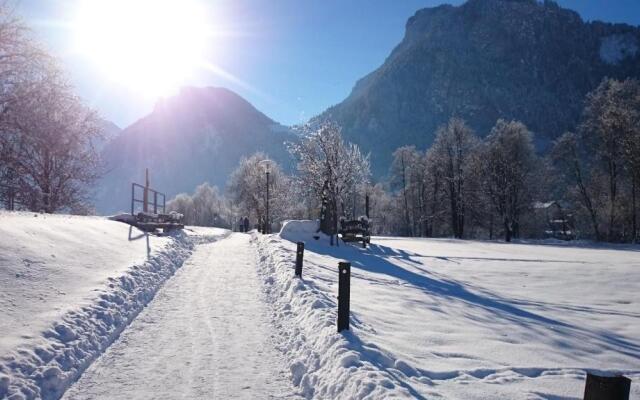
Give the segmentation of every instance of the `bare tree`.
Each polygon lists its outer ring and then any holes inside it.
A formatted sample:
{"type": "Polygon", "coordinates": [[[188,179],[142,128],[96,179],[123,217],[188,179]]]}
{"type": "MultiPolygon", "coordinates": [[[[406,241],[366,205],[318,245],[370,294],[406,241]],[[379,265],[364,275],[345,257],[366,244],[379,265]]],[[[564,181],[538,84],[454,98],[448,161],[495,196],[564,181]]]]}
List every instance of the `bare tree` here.
{"type": "Polygon", "coordinates": [[[0,83],[0,110],[4,111],[7,106],[15,96],[13,91],[16,85],[31,82],[50,66],[52,60],[33,40],[29,28],[14,13],[12,8],[7,1],[0,1],[0,83]]]}
{"type": "Polygon", "coordinates": [[[73,92],[55,61],[35,45],[28,30],[3,2],[0,6],[0,186],[6,189],[2,193],[12,200],[16,196],[24,208],[51,213],[62,210],[78,213],[86,213],[90,208],[88,201],[91,187],[101,172],[94,145],[96,138],[100,136],[101,127],[96,113],[83,105],[73,92]]]}
{"type": "Polygon", "coordinates": [[[599,226],[599,210],[594,192],[591,175],[591,171],[585,163],[586,156],[582,147],[579,136],[571,132],[567,132],[555,141],[551,154],[552,159],[565,178],[572,191],[576,193],[579,203],[588,214],[592,229],[596,240],[601,240],[602,236],[599,226]]]}
{"type": "Polygon", "coordinates": [[[498,120],[483,146],[479,159],[479,165],[482,170],[484,190],[495,210],[502,221],[506,242],[519,235],[519,226],[521,214],[531,206],[536,185],[533,180],[536,157],[532,141],[532,135],[525,125],[516,121],[498,120]]]}
{"type": "Polygon", "coordinates": [[[276,162],[271,160],[263,153],[258,152],[247,158],[242,158],[237,168],[232,172],[227,185],[227,192],[231,201],[236,204],[241,214],[254,218],[259,222],[264,222],[266,217],[267,201],[267,184],[266,173],[268,167],[269,173],[269,220],[274,221],[281,220],[286,217],[286,211],[289,205],[288,195],[289,179],[282,171],[280,167],[276,162]]]}
{"type": "Polygon", "coordinates": [[[640,80],[636,79],[627,79],[619,83],[610,101],[610,107],[615,107],[615,115],[617,118],[617,127],[622,133],[622,141],[621,145],[627,171],[630,182],[631,206],[631,240],[635,242],[638,240],[638,208],[637,203],[638,191],[640,188],[640,80]]]}
{"type": "Polygon", "coordinates": [[[617,217],[616,209],[619,198],[620,181],[623,167],[623,149],[621,143],[624,137],[624,130],[622,112],[617,101],[621,93],[621,82],[611,79],[604,79],[597,89],[588,94],[580,130],[585,144],[594,156],[594,160],[602,168],[607,182],[608,206],[607,237],[609,241],[614,240],[617,217]]]}
{"type": "Polygon", "coordinates": [[[391,181],[393,185],[399,189],[403,204],[403,214],[404,220],[403,235],[415,236],[413,219],[411,216],[415,198],[412,193],[415,189],[420,190],[419,186],[423,183],[419,173],[423,171],[420,164],[421,156],[414,146],[404,146],[395,150],[393,154],[393,159],[391,167],[391,181]]]}
{"type": "Polygon", "coordinates": [[[561,172],[572,177],[571,182],[579,196],[582,208],[586,210],[597,240],[605,239],[609,241],[636,240],[638,234],[637,219],[637,195],[640,170],[640,145],[638,145],[640,116],[640,85],[637,80],[629,79],[622,81],[605,78],[597,88],[587,96],[586,103],[578,135],[566,134],[558,140],[554,150],[556,165],[563,165],[561,172]]]}
{"type": "Polygon", "coordinates": [[[470,202],[471,186],[468,178],[472,171],[472,160],[478,148],[479,140],[462,119],[452,118],[446,125],[439,128],[433,147],[433,155],[437,160],[435,164],[439,170],[439,174],[442,178],[444,192],[448,201],[453,233],[456,238],[464,237],[465,219],[470,202]]]}
{"type": "Polygon", "coordinates": [[[378,235],[387,235],[396,234],[402,230],[402,218],[398,215],[402,212],[397,208],[397,203],[391,195],[389,190],[382,183],[378,183],[367,188],[367,193],[370,200],[370,216],[372,233],[378,235]]]}
{"type": "Polygon", "coordinates": [[[13,172],[21,196],[32,210],[41,210],[50,213],[66,209],[72,211],[86,206],[91,186],[99,176],[101,172],[98,156],[94,148],[94,141],[101,136],[101,127],[97,113],[86,107],[82,103],[73,93],[71,87],[65,80],[57,69],[52,69],[35,81],[16,85],[13,96],[2,120],[3,148],[11,147],[11,151],[5,154],[5,161],[13,172]]]}
{"type": "MultiPolygon", "coordinates": [[[[11,103],[17,100],[16,85],[24,87],[38,77],[40,73],[51,60],[43,52],[39,50],[31,39],[30,32],[20,19],[15,16],[7,3],[3,0],[0,4],[0,125],[4,125],[11,103]]],[[[3,127],[0,131],[0,197],[9,208],[13,208],[14,201],[17,196],[18,174],[10,163],[11,159],[15,157],[19,147],[19,142],[14,134],[3,127]]]]}
{"type": "Polygon", "coordinates": [[[439,158],[434,147],[432,147],[425,153],[424,160],[424,167],[425,171],[423,184],[424,188],[424,205],[425,211],[423,215],[424,225],[424,236],[431,237],[436,235],[436,226],[440,221],[443,214],[442,192],[443,178],[442,169],[439,164],[439,158]]]}

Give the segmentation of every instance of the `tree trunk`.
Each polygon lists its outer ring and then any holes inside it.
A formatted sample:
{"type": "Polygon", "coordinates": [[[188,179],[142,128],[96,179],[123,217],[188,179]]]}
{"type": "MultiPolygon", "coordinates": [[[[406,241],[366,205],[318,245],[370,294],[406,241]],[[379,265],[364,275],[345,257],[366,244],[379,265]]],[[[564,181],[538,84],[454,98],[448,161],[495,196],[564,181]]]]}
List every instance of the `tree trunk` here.
{"type": "Polygon", "coordinates": [[[450,204],[451,220],[453,233],[455,238],[461,238],[462,236],[461,228],[460,223],[460,211],[459,200],[456,188],[454,182],[449,182],[449,190],[450,204]]]}
{"type": "MultiPolygon", "coordinates": [[[[334,225],[335,223],[334,229],[336,241],[336,246],[340,247],[339,246],[339,233],[338,235],[339,227],[339,221],[338,212],[337,201],[335,201],[334,204],[334,225]]],[[[344,213],[344,207],[342,204],[342,209],[344,213]]]]}
{"type": "Polygon", "coordinates": [[[609,218],[608,237],[608,241],[612,242],[614,238],[615,209],[615,203],[617,195],[617,167],[614,161],[609,161],[609,183],[610,199],[609,218]]]}
{"type": "Polygon", "coordinates": [[[638,235],[637,232],[637,200],[636,195],[638,176],[636,173],[632,178],[632,234],[633,234],[632,238],[632,242],[636,244],[638,235]]]}
{"type": "Polygon", "coordinates": [[[461,240],[464,236],[465,218],[465,209],[464,200],[461,194],[461,197],[458,202],[459,212],[459,222],[458,220],[459,225],[458,229],[459,233],[459,237],[461,240]]]}
{"type": "Polygon", "coordinates": [[[490,217],[489,230],[489,239],[492,240],[493,240],[493,236],[494,220],[493,215],[492,213],[490,217]]]}
{"type": "Polygon", "coordinates": [[[574,150],[573,157],[573,172],[579,189],[582,197],[583,204],[587,209],[589,213],[594,233],[597,241],[602,241],[602,236],[599,230],[597,214],[595,210],[592,202],[582,177],[582,171],[576,154],[574,150]]]}
{"type": "Polygon", "coordinates": [[[402,154],[401,159],[402,175],[403,195],[404,199],[404,203],[405,231],[408,236],[413,236],[411,230],[408,206],[407,190],[406,177],[406,168],[405,163],[404,154],[402,154]]]}
{"type": "Polygon", "coordinates": [[[439,190],[440,182],[437,176],[434,182],[433,195],[433,200],[432,200],[430,213],[428,225],[429,227],[427,236],[432,237],[434,233],[434,228],[435,216],[437,209],[438,194],[439,190]]]}
{"type": "Polygon", "coordinates": [[[509,222],[506,218],[504,221],[505,235],[505,241],[507,242],[511,242],[512,236],[512,230],[509,222]]]}

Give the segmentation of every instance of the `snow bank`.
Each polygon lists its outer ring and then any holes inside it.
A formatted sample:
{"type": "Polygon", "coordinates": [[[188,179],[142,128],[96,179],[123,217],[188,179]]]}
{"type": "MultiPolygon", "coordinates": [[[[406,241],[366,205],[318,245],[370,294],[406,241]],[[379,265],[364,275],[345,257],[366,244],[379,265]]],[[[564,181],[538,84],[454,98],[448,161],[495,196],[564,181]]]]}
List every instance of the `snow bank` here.
{"type": "Polygon", "coordinates": [[[315,237],[319,238],[325,235],[317,231],[319,230],[319,220],[288,220],[284,221],[279,236],[287,240],[295,241],[306,240],[315,240],[315,237]]]}
{"type": "MultiPolygon", "coordinates": [[[[404,386],[399,376],[404,376],[402,371],[410,373],[411,369],[401,362],[397,362],[373,343],[365,343],[356,335],[350,332],[336,333],[337,305],[337,281],[330,284],[336,289],[329,293],[318,287],[313,279],[299,279],[294,277],[295,245],[289,241],[280,240],[278,236],[259,236],[255,235],[258,248],[258,270],[265,283],[265,292],[273,312],[272,321],[280,337],[280,349],[288,358],[293,381],[305,398],[331,399],[400,398],[415,398],[411,386],[404,386]]],[[[286,223],[280,235],[298,240],[315,235],[313,220],[286,223]]],[[[352,324],[363,326],[359,322],[352,317],[352,324]]],[[[307,261],[304,268],[310,268],[307,261]]]]}
{"type": "Polygon", "coordinates": [[[153,297],[158,288],[178,269],[191,252],[194,243],[187,234],[179,233],[164,237],[149,236],[124,224],[102,218],[1,212],[0,217],[0,234],[3,238],[0,248],[0,329],[0,398],[21,399],[57,399],[91,362],[109,346],[153,297]]]}
{"type": "Polygon", "coordinates": [[[637,246],[624,249],[617,246],[514,244],[471,241],[400,238],[374,238],[369,249],[351,246],[329,247],[326,241],[307,240],[302,280],[294,277],[295,241],[308,238],[308,230],[300,229],[299,235],[287,230],[280,235],[256,236],[260,271],[268,298],[273,308],[273,324],[278,327],[283,352],[288,355],[294,382],[306,398],[352,398],[381,399],[391,397],[466,399],[508,398],[513,399],[582,398],[586,371],[602,374],[623,374],[632,379],[631,398],[640,396],[640,317],[636,293],[640,288],[640,273],[637,246]],[[341,259],[352,262],[351,303],[351,332],[336,334],[337,264],[341,259]]]}

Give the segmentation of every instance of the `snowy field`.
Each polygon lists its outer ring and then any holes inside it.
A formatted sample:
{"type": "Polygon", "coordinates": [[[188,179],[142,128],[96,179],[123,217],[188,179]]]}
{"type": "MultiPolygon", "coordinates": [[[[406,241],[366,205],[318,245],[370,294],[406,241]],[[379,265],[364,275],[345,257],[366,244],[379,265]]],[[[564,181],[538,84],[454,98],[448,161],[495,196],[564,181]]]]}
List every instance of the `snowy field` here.
{"type": "Polygon", "coordinates": [[[110,221],[104,218],[0,212],[0,379],[0,398],[8,394],[30,398],[37,396],[55,398],[105,349],[152,298],[159,286],[179,268],[190,253],[193,246],[189,235],[205,240],[222,235],[222,230],[199,231],[165,237],[150,236],[119,222],[110,221]]]}
{"type": "Polygon", "coordinates": [[[622,373],[633,379],[631,398],[640,398],[640,248],[552,244],[507,244],[472,241],[389,238],[374,238],[371,248],[364,250],[353,246],[329,247],[326,238],[315,241],[308,226],[298,223],[277,235],[256,238],[261,256],[259,267],[272,303],[273,321],[282,331],[283,350],[287,350],[294,382],[307,398],[383,398],[387,397],[469,399],[582,399],[586,370],[607,373],[622,373]],[[335,333],[338,260],[352,261],[351,303],[352,331],[341,336],[335,333]],[[302,281],[293,278],[296,239],[306,241],[305,263],[302,281]]]}
{"type": "Polygon", "coordinates": [[[1,212],[0,217],[0,286],[0,307],[1,311],[0,328],[3,333],[0,343],[0,354],[4,354],[16,347],[36,338],[54,322],[76,307],[90,304],[98,290],[102,288],[109,277],[118,276],[132,266],[145,261],[148,253],[156,253],[167,245],[169,238],[146,237],[136,230],[130,232],[127,225],[102,218],[88,218],[28,213],[11,213],[1,212]]]}
{"type": "Polygon", "coordinates": [[[165,237],[151,236],[104,218],[0,212],[0,398],[23,399],[64,399],[245,398],[370,399],[403,398],[430,399],[582,399],[586,371],[610,374],[621,373],[633,379],[630,398],[640,398],[640,247],[553,243],[505,244],[492,242],[378,237],[367,250],[354,246],[329,247],[327,237],[314,240],[315,222],[289,222],[279,235],[233,234],[220,229],[192,228],[165,237]],[[337,265],[340,260],[352,261],[351,332],[336,333],[337,295],[337,265]],[[293,276],[296,243],[299,239],[306,242],[303,280],[293,276]]]}

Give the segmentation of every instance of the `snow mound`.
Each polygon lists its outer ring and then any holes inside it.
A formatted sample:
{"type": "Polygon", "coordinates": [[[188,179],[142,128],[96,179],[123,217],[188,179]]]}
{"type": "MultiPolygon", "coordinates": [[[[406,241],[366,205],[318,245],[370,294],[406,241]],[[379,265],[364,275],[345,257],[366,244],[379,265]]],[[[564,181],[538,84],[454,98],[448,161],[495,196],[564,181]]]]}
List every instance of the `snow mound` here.
{"type": "MultiPolygon", "coordinates": [[[[394,360],[374,344],[364,342],[351,332],[336,333],[337,306],[336,297],[330,296],[311,281],[294,278],[295,252],[288,248],[293,243],[283,241],[278,238],[255,235],[258,248],[258,271],[264,282],[267,301],[272,307],[272,321],[280,336],[280,350],[287,356],[294,385],[298,387],[303,397],[323,399],[357,399],[414,398],[415,393],[409,388],[403,386],[396,376],[412,370],[410,366],[394,360]]],[[[314,221],[288,221],[283,228],[285,237],[297,240],[316,234],[314,221]]],[[[352,316],[352,323],[357,323],[352,316]]]]}
{"type": "Polygon", "coordinates": [[[311,240],[315,237],[323,236],[325,235],[319,232],[319,220],[288,220],[284,221],[279,236],[286,240],[296,241],[301,240],[311,240]]]}
{"type": "Polygon", "coordinates": [[[135,265],[123,276],[109,279],[110,290],[96,298],[93,304],[70,312],[44,332],[44,342],[32,350],[23,350],[0,359],[0,373],[9,377],[9,383],[0,386],[0,396],[7,396],[13,399],[55,399],[60,397],[66,389],[120,334],[154,296],[159,287],[179,268],[190,253],[190,244],[181,237],[174,237],[174,245],[156,255],[141,265],[135,265]]]}
{"type": "Polygon", "coordinates": [[[320,228],[320,224],[318,220],[291,220],[287,221],[284,221],[280,230],[280,237],[287,240],[298,239],[306,237],[310,238],[313,236],[318,234],[318,229],[320,228]]]}

